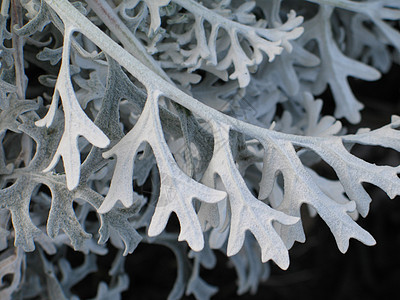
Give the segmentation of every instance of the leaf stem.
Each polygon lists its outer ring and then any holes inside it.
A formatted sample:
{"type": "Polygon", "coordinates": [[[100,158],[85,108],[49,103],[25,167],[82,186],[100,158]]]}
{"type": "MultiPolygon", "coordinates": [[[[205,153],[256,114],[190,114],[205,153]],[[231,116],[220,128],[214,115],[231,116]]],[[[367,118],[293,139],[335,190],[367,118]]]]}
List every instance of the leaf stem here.
{"type": "Polygon", "coordinates": [[[10,0],[2,0],[0,11],[0,14],[3,16],[8,16],[9,7],[10,3],[10,0]]]}
{"type": "Polygon", "coordinates": [[[14,59],[15,75],[15,82],[17,89],[17,95],[19,99],[25,99],[25,94],[28,80],[25,74],[24,68],[23,49],[24,42],[24,38],[16,34],[14,29],[15,27],[20,28],[23,26],[22,13],[22,8],[19,0],[11,0],[11,22],[12,42],[12,46],[15,51],[14,51],[13,55],[14,59]]]}
{"type": "MultiPolygon", "coordinates": [[[[179,89],[156,74],[114,41],[86,18],[85,18],[66,0],[44,0],[51,8],[55,10],[62,20],[66,23],[72,24],[83,34],[90,38],[91,41],[108,54],[144,85],[150,91],[158,90],[165,96],[189,110],[196,113],[200,117],[208,122],[213,121],[219,123],[228,125],[231,129],[247,134],[258,140],[278,139],[284,141],[289,141],[295,145],[309,147],[331,137],[323,137],[303,136],[278,132],[242,121],[224,114],[202,103],[179,89]]],[[[345,135],[340,138],[345,138],[345,135]]]]}
{"type": "Polygon", "coordinates": [[[147,67],[165,80],[171,83],[171,79],[169,77],[155,60],[149,55],[144,47],[141,43],[132,33],[129,29],[120,19],[117,15],[105,0],[86,0],[89,6],[118,39],[120,40],[124,47],[132,55],[147,67]]]}
{"type": "Polygon", "coordinates": [[[278,132],[250,124],[224,114],[202,103],[179,89],[175,86],[158,75],[119,45],[86,18],[85,18],[66,0],[43,0],[59,15],[63,22],[71,24],[100,48],[127,70],[149,90],[157,90],[162,91],[162,95],[167,97],[191,111],[194,112],[207,122],[214,121],[229,125],[232,129],[252,135],[255,139],[262,139],[266,136],[273,136],[277,138],[294,142],[300,140],[307,139],[317,139],[312,137],[297,136],[278,132]]]}

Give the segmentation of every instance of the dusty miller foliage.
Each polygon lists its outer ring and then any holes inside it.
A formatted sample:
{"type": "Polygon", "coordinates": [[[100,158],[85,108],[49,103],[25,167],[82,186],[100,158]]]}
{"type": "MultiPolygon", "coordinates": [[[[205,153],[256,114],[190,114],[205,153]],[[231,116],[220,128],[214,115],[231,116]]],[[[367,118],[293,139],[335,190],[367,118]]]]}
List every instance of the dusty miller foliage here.
{"type": "Polygon", "coordinates": [[[371,199],[361,183],[370,183],[382,189],[392,198],[400,194],[399,167],[379,166],[367,162],[349,153],[354,144],[375,145],[400,151],[400,118],[394,115],[390,124],[375,130],[362,129],[349,135],[337,119],[343,118],[352,123],[359,123],[363,105],[355,96],[348,82],[349,76],[364,80],[376,80],[400,59],[400,2],[396,0],[258,0],[254,1],[136,0],[2,0],[0,20],[0,184],[0,299],[78,299],[70,289],[97,269],[95,258],[108,253],[107,241],[120,250],[109,273],[109,283],[99,283],[96,299],[119,299],[130,283],[124,265],[124,256],[133,252],[139,243],[153,243],[168,247],[176,254],[178,273],[169,300],[192,294],[198,299],[208,299],[218,291],[199,276],[201,268],[213,268],[216,263],[215,250],[228,256],[238,275],[238,293],[255,292],[260,281],[268,279],[270,259],[284,270],[289,266],[288,250],[296,242],[306,242],[299,208],[304,204],[312,215],[318,214],[329,227],[341,252],[347,252],[350,237],[373,246],[375,239],[354,221],[367,215],[371,199]],[[334,116],[321,116],[322,101],[313,98],[330,87],[336,106],[334,116]],[[321,159],[336,171],[338,180],[326,179],[311,169],[321,159]],[[64,255],[68,246],[85,254],[83,265],[73,268],[64,255]],[[180,227],[176,232],[164,230],[172,213],[176,214],[180,227]],[[26,69],[36,67],[43,74],[26,76],[26,69]],[[151,193],[144,193],[142,186],[150,186],[151,193]],[[283,114],[276,114],[278,106],[282,108],[283,114]]]}

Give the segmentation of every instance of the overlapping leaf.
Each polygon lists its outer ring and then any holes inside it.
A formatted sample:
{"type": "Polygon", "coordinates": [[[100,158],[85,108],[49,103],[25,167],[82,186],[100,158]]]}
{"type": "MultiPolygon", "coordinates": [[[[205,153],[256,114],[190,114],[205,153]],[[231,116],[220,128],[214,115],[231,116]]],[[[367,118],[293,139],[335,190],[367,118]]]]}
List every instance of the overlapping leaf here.
{"type": "Polygon", "coordinates": [[[324,91],[328,83],[335,98],[336,104],[335,117],[339,118],[346,117],[351,123],[359,123],[361,116],[359,112],[363,107],[361,103],[356,99],[346,78],[350,76],[366,80],[376,80],[380,78],[380,73],[373,68],[360,62],[345,56],[340,50],[333,37],[331,24],[323,21],[330,18],[334,8],[328,6],[322,5],[319,9],[318,13],[310,20],[304,24],[305,32],[299,40],[303,46],[315,39],[318,43],[321,60],[320,72],[315,83],[313,83],[313,93],[318,94],[324,91]]]}
{"type": "Polygon", "coordinates": [[[79,182],[80,172],[80,154],[77,143],[78,136],[83,136],[92,144],[97,147],[104,148],[109,144],[109,138],[89,119],[80,106],[75,94],[71,81],[70,74],[69,58],[71,45],[71,38],[75,28],[66,26],[64,34],[64,42],[62,62],[51,105],[48,114],[41,120],[36,122],[36,125],[49,127],[53,122],[56,110],[58,106],[59,98],[61,98],[63,105],[65,120],[65,127],[64,132],[57,150],[51,162],[44,172],[48,172],[54,168],[58,162],[62,156],[65,170],[67,185],[70,190],[76,188],[79,182]]]}
{"type": "Polygon", "coordinates": [[[203,235],[192,202],[194,198],[207,202],[214,203],[220,201],[225,197],[225,193],[216,191],[198,183],[183,173],[176,164],[165,141],[159,118],[158,105],[159,94],[149,91],[148,99],[141,115],[133,129],[110,150],[104,153],[105,159],[116,155],[117,161],[110,189],[103,204],[98,210],[101,214],[108,211],[120,200],[127,207],[134,203],[132,180],[134,170],[134,160],[141,144],[145,142],[149,143],[154,153],[158,166],[161,179],[160,195],[149,229],[148,234],[152,236],[160,234],[165,227],[171,213],[175,212],[181,224],[181,232],[178,240],[186,240],[193,249],[201,250],[203,246],[203,235]]]}

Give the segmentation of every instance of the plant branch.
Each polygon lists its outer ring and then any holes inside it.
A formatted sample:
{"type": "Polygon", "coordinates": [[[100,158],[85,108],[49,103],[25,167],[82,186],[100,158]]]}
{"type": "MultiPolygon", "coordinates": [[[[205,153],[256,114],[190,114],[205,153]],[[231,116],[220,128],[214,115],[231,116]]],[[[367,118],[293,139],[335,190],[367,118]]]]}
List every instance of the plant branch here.
{"type": "Polygon", "coordinates": [[[24,68],[23,49],[24,42],[24,38],[19,36],[15,33],[14,28],[15,27],[21,28],[23,24],[22,15],[22,8],[19,0],[12,0],[11,5],[11,22],[12,42],[12,46],[15,50],[13,54],[14,60],[16,78],[17,94],[19,99],[25,99],[25,94],[28,80],[25,74],[24,68]]]}
{"type": "Polygon", "coordinates": [[[129,29],[120,19],[105,0],[86,0],[89,6],[97,15],[118,39],[120,40],[124,47],[132,55],[147,67],[165,80],[171,83],[169,76],[165,73],[158,63],[149,55],[144,47],[140,42],[129,29]]]}

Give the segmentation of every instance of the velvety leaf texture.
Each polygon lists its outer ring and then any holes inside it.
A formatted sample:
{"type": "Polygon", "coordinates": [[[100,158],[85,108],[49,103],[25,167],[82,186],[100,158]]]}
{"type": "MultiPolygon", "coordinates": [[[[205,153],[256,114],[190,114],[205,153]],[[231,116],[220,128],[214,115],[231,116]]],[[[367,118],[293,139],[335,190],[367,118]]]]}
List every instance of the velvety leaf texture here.
{"type": "Polygon", "coordinates": [[[373,130],[363,128],[349,135],[340,118],[355,126],[361,121],[363,101],[353,89],[352,80],[376,81],[400,60],[400,4],[393,0],[272,0],[268,1],[122,0],[2,0],[0,11],[0,299],[130,299],[136,296],[131,281],[127,255],[134,256],[139,243],[168,247],[176,257],[176,279],[167,299],[180,299],[185,295],[206,300],[218,295],[218,287],[207,282],[201,270],[217,268],[217,251],[226,256],[237,275],[237,294],[256,293],[259,283],[268,279],[272,262],[286,271],[290,263],[289,250],[297,242],[306,243],[304,206],[312,217],[318,215],[330,230],[340,251],[346,253],[353,238],[370,247],[376,243],[374,237],[357,223],[357,217],[367,217],[374,197],[364,183],[378,187],[392,199],[400,194],[400,166],[376,164],[353,154],[352,147],[357,144],[391,149],[397,156],[400,151],[400,117],[393,115],[390,123],[373,130]],[[330,88],[334,116],[324,115],[323,105],[330,100],[313,98],[330,88]],[[334,179],[317,170],[319,165],[328,165],[335,175],[334,179]],[[91,292],[81,289],[89,280],[91,292]]]}

